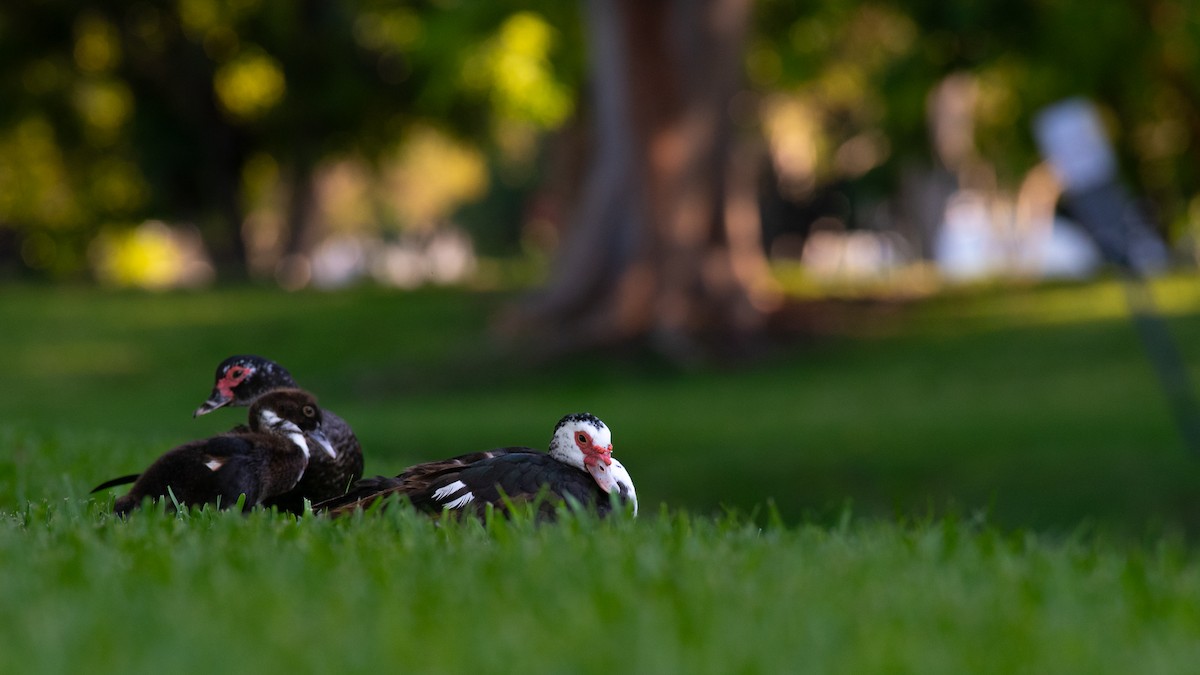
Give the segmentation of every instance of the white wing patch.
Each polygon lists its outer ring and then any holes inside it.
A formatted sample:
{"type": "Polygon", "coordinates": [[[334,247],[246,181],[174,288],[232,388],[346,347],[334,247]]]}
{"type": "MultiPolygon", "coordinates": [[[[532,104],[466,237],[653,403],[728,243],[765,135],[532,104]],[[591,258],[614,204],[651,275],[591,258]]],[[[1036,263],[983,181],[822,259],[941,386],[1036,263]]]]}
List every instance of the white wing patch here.
{"type": "MultiPolygon", "coordinates": [[[[435,491],[433,496],[435,500],[440,502],[449,498],[467,487],[462,481],[455,481],[435,491]]],[[[474,500],[474,496],[469,490],[444,505],[444,510],[461,508],[470,503],[474,500]]]]}
{"type": "Polygon", "coordinates": [[[462,489],[466,488],[466,485],[461,481],[455,481],[435,491],[433,496],[436,501],[441,501],[462,489]]]}
{"type": "Polygon", "coordinates": [[[214,472],[221,468],[225,462],[225,460],[217,458],[210,458],[205,462],[205,466],[214,472]]]}
{"type": "Polygon", "coordinates": [[[461,508],[473,501],[474,497],[470,491],[444,505],[444,510],[455,509],[461,508]]]}

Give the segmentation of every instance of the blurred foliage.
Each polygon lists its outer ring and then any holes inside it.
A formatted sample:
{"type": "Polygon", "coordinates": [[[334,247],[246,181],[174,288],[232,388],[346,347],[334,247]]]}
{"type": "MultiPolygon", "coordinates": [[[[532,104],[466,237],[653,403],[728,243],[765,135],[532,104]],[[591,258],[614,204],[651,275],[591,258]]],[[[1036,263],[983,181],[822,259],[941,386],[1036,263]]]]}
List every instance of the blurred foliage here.
{"type": "MultiPolygon", "coordinates": [[[[14,251],[0,250],[0,264],[55,278],[77,276],[85,267],[89,244],[103,231],[107,247],[117,240],[112,232],[152,218],[195,224],[222,263],[236,262],[243,220],[266,207],[275,208],[276,227],[288,227],[286,192],[311,189],[301,178],[348,161],[378,177],[377,191],[399,180],[395,174],[422,170],[430,182],[445,174],[450,182],[412,201],[410,220],[438,216],[487,187],[483,156],[503,146],[505,152],[533,152],[537,133],[560,124],[570,113],[582,70],[577,8],[570,3],[510,1],[475,3],[441,0],[400,4],[376,1],[267,3],[256,0],[181,0],[165,3],[46,3],[18,0],[0,7],[0,97],[7,102],[0,112],[0,242],[17,241],[14,251]],[[423,157],[446,152],[451,168],[422,166],[423,157]]],[[[287,232],[274,232],[274,241],[286,241],[287,232]]],[[[383,210],[403,211],[407,203],[383,210]]]]}
{"type": "Polygon", "coordinates": [[[390,207],[392,221],[421,224],[430,223],[459,203],[480,197],[487,185],[486,165],[483,157],[474,147],[450,138],[434,129],[417,127],[410,132],[409,140],[384,174],[384,188],[380,196],[390,207]],[[439,172],[443,175],[439,181],[430,181],[429,176],[439,172]]]}
{"type": "MultiPolygon", "coordinates": [[[[537,0],[446,0],[265,3],[260,0],[175,0],[164,3],[12,1],[0,8],[0,96],[7,103],[0,112],[0,268],[55,278],[80,275],[90,243],[100,233],[154,219],[195,225],[220,264],[229,267],[293,240],[303,204],[287,198],[296,191],[319,192],[326,176],[357,177],[326,211],[360,200],[350,220],[325,219],[327,228],[427,225],[488,193],[487,207],[463,215],[477,233],[491,227],[514,237],[522,198],[538,181],[546,138],[587,106],[582,87],[586,54],[578,4],[537,0]],[[392,192],[414,169],[430,189],[392,192]],[[446,157],[449,167],[429,165],[427,157],[446,157]]],[[[744,59],[748,89],[729,109],[745,131],[767,136],[782,192],[796,198],[830,185],[849,185],[852,200],[877,201],[895,193],[905,167],[932,163],[927,105],[931,92],[950,75],[969,72],[974,90],[974,148],[1003,186],[1014,187],[1037,161],[1028,126],[1039,107],[1072,94],[1096,98],[1109,118],[1128,174],[1178,236],[1196,223],[1200,148],[1200,17],[1191,0],[1125,1],[1100,5],[1082,0],[994,0],[954,5],[926,0],[759,0],[744,59]]]]}
{"type": "Polygon", "coordinates": [[[822,0],[800,3],[790,0],[759,0],[755,32],[745,56],[748,77],[757,90],[786,96],[768,100],[765,117],[768,135],[792,133],[808,139],[808,157],[791,158],[811,168],[815,182],[860,179],[879,190],[893,190],[897,172],[915,157],[927,162],[930,152],[926,102],[932,89],[947,76],[959,72],[972,73],[977,87],[974,140],[980,154],[994,167],[1002,184],[1014,186],[1038,160],[1029,129],[1032,117],[1042,107],[1065,97],[1080,95],[1096,99],[1110,119],[1112,133],[1132,178],[1175,226],[1187,221],[1188,201],[1195,195],[1200,166],[1200,17],[1193,0],[1122,1],[1100,5],[1082,0],[1033,0],[945,3],[928,0],[822,0]],[[770,130],[780,105],[792,106],[793,122],[780,132],[770,130]],[[837,162],[854,156],[855,142],[870,149],[868,162],[837,162]]]}

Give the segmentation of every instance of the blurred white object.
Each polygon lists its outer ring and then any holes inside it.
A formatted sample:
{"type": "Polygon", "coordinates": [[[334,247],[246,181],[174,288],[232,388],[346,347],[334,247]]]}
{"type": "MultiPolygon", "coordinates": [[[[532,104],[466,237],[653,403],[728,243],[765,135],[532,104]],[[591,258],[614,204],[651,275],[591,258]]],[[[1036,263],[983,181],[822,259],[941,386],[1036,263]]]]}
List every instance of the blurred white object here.
{"type": "Polygon", "coordinates": [[[854,231],[849,232],[820,230],[811,234],[804,243],[800,262],[816,278],[827,280],[857,281],[879,279],[911,262],[912,258],[908,245],[900,235],[894,232],[854,231]]]}
{"type": "Polygon", "coordinates": [[[364,275],[367,243],[362,238],[351,236],[337,236],[324,240],[312,253],[312,283],[319,288],[332,289],[346,286],[356,281],[364,275]]]}
{"type": "Polygon", "coordinates": [[[1050,228],[1044,235],[1030,238],[1027,242],[1026,254],[1030,260],[1036,261],[1036,273],[1042,278],[1080,280],[1092,276],[1101,264],[1101,255],[1091,238],[1073,222],[1062,218],[1055,218],[1050,228]]]}
{"type": "Polygon", "coordinates": [[[1085,99],[1073,98],[1046,108],[1038,114],[1034,122],[1036,140],[1043,156],[1047,159],[1066,192],[1082,192],[1113,180],[1116,175],[1116,160],[1099,114],[1094,105],[1085,99]]]}
{"type": "Polygon", "coordinates": [[[995,275],[1003,266],[1004,243],[997,234],[985,197],[972,191],[960,191],[952,196],[946,205],[944,219],[934,242],[934,257],[940,271],[946,278],[956,281],[966,281],[980,279],[995,275]]]}
{"type": "Polygon", "coordinates": [[[403,233],[394,241],[386,242],[375,237],[342,235],[330,238],[320,244],[313,252],[311,283],[318,288],[333,289],[343,287],[369,277],[384,285],[402,288],[414,288],[426,284],[455,284],[467,279],[475,272],[477,261],[472,240],[460,229],[446,227],[427,233],[403,233]]]}

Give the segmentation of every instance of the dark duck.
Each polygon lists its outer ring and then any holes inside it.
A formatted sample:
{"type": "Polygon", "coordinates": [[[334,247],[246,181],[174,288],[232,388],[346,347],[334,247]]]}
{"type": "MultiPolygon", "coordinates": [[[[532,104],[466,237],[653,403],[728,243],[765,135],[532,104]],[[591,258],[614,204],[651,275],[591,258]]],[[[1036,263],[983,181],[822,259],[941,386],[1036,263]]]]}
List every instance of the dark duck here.
{"type": "Polygon", "coordinates": [[[135,480],[129,492],[115,500],[114,511],[123,517],[148,498],[156,500],[170,496],[174,503],[184,506],[215,505],[219,508],[229,508],[245,494],[244,511],[293,490],[304,474],[313,454],[332,450],[323,432],[322,412],[311,395],[299,389],[279,389],[260,396],[250,407],[247,428],[179,446],[162,455],[135,480]],[[310,449],[310,440],[319,447],[310,449]]]}
{"type": "Polygon", "coordinates": [[[630,476],[621,463],[612,457],[611,433],[603,422],[592,414],[578,413],[563,417],[555,427],[548,453],[525,447],[500,448],[417,465],[394,477],[377,477],[359,481],[347,494],[315,506],[314,510],[336,517],[369,507],[381,499],[394,495],[407,500],[417,509],[433,513],[456,512],[478,515],[490,504],[502,509],[506,508],[505,499],[516,505],[547,497],[538,506],[541,515],[551,515],[559,502],[570,501],[606,514],[613,506],[612,494],[630,503],[635,515],[637,511],[636,493],[630,476]]]}
{"type": "MultiPolygon", "coordinates": [[[[337,415],[325,410],[323,428],[332,448],[313,453],[303,477],[293,489],[269,499],[266,504],[295,513],[302,513],[305,499],[315,503],[343,495],[351,485],[361,478],[363,470],[363,456],[359,442],[349,425],[337,415]]],[[[196,417],[207,414],[221,407],[250,405],[264,393],[281,388],[293,388],[297,386],[290,373],[282,366],[266,358],[252,355],[236,355],[225,359],[216,369],[213,388],[209,398],[193,413],[196,417]]]]}

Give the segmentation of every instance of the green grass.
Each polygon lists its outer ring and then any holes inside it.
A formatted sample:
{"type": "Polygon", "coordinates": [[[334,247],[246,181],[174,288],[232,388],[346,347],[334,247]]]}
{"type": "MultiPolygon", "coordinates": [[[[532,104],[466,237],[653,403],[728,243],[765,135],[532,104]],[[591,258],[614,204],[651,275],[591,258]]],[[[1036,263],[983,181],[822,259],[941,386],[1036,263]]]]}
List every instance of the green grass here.
{"type": "MultiPolygon", "coordinates": [[[[112,475],[137,471],[172,445],[221,431],[240,421],[244,411],[227,410],[192,421],[189,413],[207,396],[216,362],[235,352],[259,352],[281,361],[329,407],[354,424],[366,450],[368,473],[393,473],[411,463],[506,444],[545,445],[553,422],[566,412],[589,409],[611,424],[618,454],[633,473],[650,509],[662,502],[698,513],[719,513],[724,505],[748,510],[772,497],[787,520],[838,512],[848,501],[859,514],[872,516],[986,509],[997,525],[1069,531],[1083,520],[1132,531],[1160,525],[1200,533],[1200,511],[1194,505],[1200,466],[1182,447],[1143,351],[1126,317],[1119,286],[1104,284],[962,293],[852,320],[852,336],[827,337],[784,348],[747,368],[677,372],[651,358],[584,357],[534,368],[508,357],[488,340],[486,330],[496,296],[452,291],[396,293],[370,289],[331,294],[245,289],[154,295],[73,288],[14,288],[0,294],[0,441],[13,452],[0,454],[0,509],[14,509],[29,499],[82,498],[87,488],[112,475]]],[[[1200,364],[1200,283],[1192,276],[1160,282],[1158,292],[1189,363],[1200,364]]]]}
{"type": "MultiPolygon", "coordinates": [[[[0,291],[0,571],[0,672],[372,672],[897,672],[1187,672],[1200,658],[1200,510],[1195,508],[1200,467],[1178,440],[1115,284],[965,291],[894,309],[851,311],[845,333],[783,346],[743,368],[678,371],[648,356],[593,356],[533,367],[493,346],[485,331],[498,296],[458,291],[301,293],[249,288],[156,295],[75,288],[7,287],[0,291]],[[174,444],[227,429],[245,412],[228,410],[193,421],[189,413],[207,396],[215,363],[236,351],[275,357],[356,428],[365,448],[368,473],[392,473],[410,463],[503,444],[545,445],[553,422],[565,412],[590,409],[612,425],[617,454],[635,476],[644,514],[636,520],[436,525],[402,510],[336,522],[271,515],[141,513],[124,523],[107,516],[111,495],[88,497],[87,488],[110,476],[136,471],[174,444]]],[[[1158,283],[1160,299],[1189,364],[1200,364],[1200,282],[1181,276],[1158,283]]]]}
{"type": "Polygon", "coordinates": [[[0,670],[7,672],[240,672],[605,673],[839,673],[1186,672],[1200,659],[1200,560],[1177,539],[1145,547],[1001,532],[953,520],[902,526],[858,519],[835,526],[756,526],[746,521],[661,514],[600,523],[586,518],[538,527],[527,521],[439,526],[400,509],[355,521],[202,513],[184,519],[150,512],[123,524],[73,502],[23,509],[0,528],[0,603],[0,670]]]}

